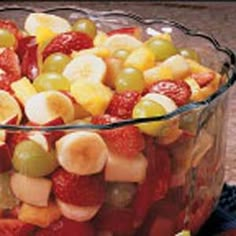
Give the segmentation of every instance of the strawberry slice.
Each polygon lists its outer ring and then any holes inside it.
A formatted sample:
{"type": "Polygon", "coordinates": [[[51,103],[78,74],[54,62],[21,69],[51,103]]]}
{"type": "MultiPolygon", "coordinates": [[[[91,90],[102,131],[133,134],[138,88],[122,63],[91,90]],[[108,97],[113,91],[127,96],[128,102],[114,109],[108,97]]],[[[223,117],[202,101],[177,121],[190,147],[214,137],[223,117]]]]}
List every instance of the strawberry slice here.
{"type": "Polygon", "coordinates": [[[149,87],[148,92],[150,92],[162,94],[167,96],[172,99],[173,99],[176,104],[176,105],[181,106],[187,103],[189,100],[191,96],[191,90],[190,86],[184,81],[182,80],[161,80],[163,81],[159,81],[153,84],[149,87]]]}
{"type": "Polygon", "coordinates": [[[114,116],[124,119],[127,119],[132,117],[132,112],[134,107],[141,97],[141,94],[135,91],[125,91],[123,92],[114,94],[110,103],[108,107],[106,112],[111,115],[114,116]]]}
{"type": "Polygon", "coordinates": [[[28,48],[34,45],[36,45],[36,37],[34,36],[26,36],[28,37],[21,38],[18,42],[18,46],[17,51],[16,51],[21,61],[28,48]]]}
{"type": "Polygon", "coordinates": [[[21,73],[19,61],[17,54],[12,50],[7,48],[0,54],[0,68],[3,72],[4,73],[0,73],[0,89],[6,90],[7,91],[11,91],[10,84],[15,81],[21,78],[21,73]]]}
{"type": "Polygon", "coordinates": [[[53,53],[60,52],[68,55],[72,53],[73,51],[77,51],[93,47],[93,42],[91,38],[88,35],[81,32],[68,32],[57,35],[55,38],[54,37],[51,41],[46,47],[43,52],[43,59],[44,59],[53,53]]]}
{"type": "Polygon", "coordinates": [[[136,219],[138,222],[142,222],[148,212],[149,208],[154,202],[164,198],[168,191],[170,184],[171,172],[170,159],[167,150],[163,148],[156,145],[154,138],[147,137],[146,142],[146,148],[145,150],[148,161],[147,175],[145,181],[141,184],[139,186],[133,205],[135,212],[136,219]]]}
{"type": "Polygon", "coordinates": [[[60,220],[53,223],[48,227],[44,229],[39,230],[36,234],[36,236],[55,236],[55,235],[59,236],[63,236],[67,235],[72,236],[79,236],[77,235],[84,236],[95,236],[95,232],[91,223],[87,222],[78,222],[62,217],[60,220]]]}
{"type": "Polygon", "coordinates": [[[191,77],[196,80],[196,81],[199,85],[201,89],[202,88],[206,86],[212,81],[213,81],[215,77],[215,73],[213,72],[204,72],[200,73],[192,74],[192,76],[191,77]]]}
{"type": "Polygon", "coordinates": [[[0,173],[6,172],[6,171],[10,170],[12,166],[11,163],[11,157],[9,148],[7,144],[2,142],[0,142],[0,164],[1,162],[0,167],[0,173]]]}
{"type": "MultiPolygon", "coordinates": [[[[128,158],[132,158],[136,156],[140,152],[144,149],[144,139],[138,128],[134,126],[127,126],[119,128],[115,128],[111,130],[104,130],[100,132],[100,133],[111,150],[119,154],[128,158]]],[[[95,124],[107,124],[121,120],[119,118],[105,114],[106,115],[102,115],[94,117],[93,116],[92,123],[95,124]]]]}
{"type": "Polygon", "coordinates": [[[1,219],[0,222],[0,235],[5,236],[23,236],[30,235],[33,231],[35,227],[33,225],[29,224],[26,223],[16,219],[1,219]]]}
{"type": "Polygon", "coordinates": [[[39,67],[40,61],[39,55],[38,52],[38,44],[35,44],[31,43],[33,44],[28,44],[27,48],[22,58],[21,68],[22,74],[23,75],[32,80],[33,80],[39,75],[40,71],[39,67]]]}
{"type": "Polygon", "coordinates": [[[134,228],[135,224],[134,223],[134,213],[132,209],[126,208],[121,208],[103,207],[99,212],[95,218],[94,223],[95,221],[95,227],[100,230],[104,230],[111,231],[115,233],[121,233],[123,234],[131,232],[134,228]]]}
{"type": "Polygon", "coordinates": [[[104,180],[101,175],[79,176],[78,175],[69,173],[62,169],[60,169],[54,173],[52,177],[54,194],[61,200],[68,203],[79,206],[90,206],[99,205],[103,203],[105,196],[104,180]]]}
{"type": "Polygon", "coordinates": [[[139,39],[141,36],[141,29],[139,27],[135,27],[136,26],[132,27],[126,27],[112,30],[107,33],[108,37],[109,36],[116,34],[127,34],[135,37],[139,39]]]}

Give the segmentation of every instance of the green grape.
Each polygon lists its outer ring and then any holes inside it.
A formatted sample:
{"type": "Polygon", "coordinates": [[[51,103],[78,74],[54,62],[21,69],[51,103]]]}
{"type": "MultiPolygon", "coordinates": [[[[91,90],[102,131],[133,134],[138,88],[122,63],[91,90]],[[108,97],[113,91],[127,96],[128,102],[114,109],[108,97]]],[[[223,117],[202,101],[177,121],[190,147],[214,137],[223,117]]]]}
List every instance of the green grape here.
{"type": "Polygon", "coordinates": [[[73,30],[76,31],[82,32],[86,34],[92,38],[93,39],[96,35],[97,31],[96,24],[91,20],[86,18],[82,18],[78,20],[74,23],[73,28],[73,30]]]}
{"type": "Polygon", "coordinates": [[[12,164],[13,162],[13,167],[22,174],[25,175],[32,177],[40,177],[45,176],[51,173],[56,169],[58,165],[56,157],[54,152],[48,152],[42,148],[39,144],[33,141],[29,140],[25,140],[17,144],[14,151],[13,155],[12,164]]]}
{"type": "Polygon", "coordinates": [[[19,200],[17,200],[11,190],[10,185],[10,174],[9,172],[5,172],[0,174],[0,209],[11,209],[13,208],[19,204],[19,200]]]}
{"type": "Polygon", "coordinates": [[[137,188],[135,184],[131,183],[111,183],[107,185],[106,194],[106,203],[115,207],[119,207],[121,208],[126,207],[132,202],[134,195],[135,197],[136,190],[137,188]]]}
{"type": "Polygon", "coordinates": [[[183,57],[188,58],[194,60],[200,63],[200,58],[198,54],[194,49],[188,48],[182,48],[180,49],[179,50],[180,53],[183,57]]]}
{"type": "Polygon", "coordinates": [[[37,77],[36,78],[33,83],[34,86],[38,92],[49,90],[62,90],[66,91],[70,90],[70,84],[68,80],[62,75],[58,73],[50,72],[48,73],[43,73],[41,74],[37,77]]]}
{"type": "Polygon", "coordinates": [[[62,53],[54,53],[47,57],[43,64],[43,69],[42,67],[43,72],[53,72],[62,73],[65,67],[70,61],[71,60],[70,57],[62,53]]]}
{"type": "Polygon", "coordinates": [[[132,67],[126,67],[128,68],[124,68],[117,76],[115,80],[115,87],[117,92],[128,91],[133,91],[142,92],[145,86],[144,76],[143,75],[142,71],[132,67]]]}
{"type": "Polygon", "coordinates": [[[0,47],[8,47],[6,48],[14,46],[16,42],[15,36],[12,33],[5,29],[0,29],[0,47]]]}
{"type": "MultiPolygon", "coordinates": [[[[163,106],[162,106],[158,103],[151,100],[145,99],[141,99],[135,106],[133,110],[132,117],[135,118],[144,118],[157,116],[161,116],[166,114],[166,111],[163,106]]],[[[156,136],[159,134],[165,123],[164,121],[158,121],[156,122],[149,122],[138,124],[137,125],[142,132],[147,134],[149,135],[156,136]]]]}
{"type": "Polygon", "coordinates": [[[123,61],[127,58],[130,53],[130,52],[124,49],[120,49],[116,50],[113,54],[114,57],[122,60],[123,61]]]}
{"type": "Polygon", "coordinates": [[[168,40],[156,38],[152,38],[146,42],[146,46],[152,50],[152,51],[155,55],[155,59],[158,61],[162,61],[178,53],[178,51],[172,42],[168,41],[168,40]]]}

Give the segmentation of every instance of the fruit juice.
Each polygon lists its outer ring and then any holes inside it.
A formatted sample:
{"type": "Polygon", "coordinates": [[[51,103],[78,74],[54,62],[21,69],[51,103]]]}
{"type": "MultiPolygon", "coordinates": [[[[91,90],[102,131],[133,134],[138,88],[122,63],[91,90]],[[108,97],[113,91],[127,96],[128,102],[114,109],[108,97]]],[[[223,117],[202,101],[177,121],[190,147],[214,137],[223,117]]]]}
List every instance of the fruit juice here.
{"type": "Polygon", "coordinates": [[[73,22],[55,15],[43,13],[30,13],[25,20],[23,30],[11,20],[0,20],[0,121],[1,125],[0,136],[0,235],[41,236],[57,235],[86,236],[163,236],[186,235],[195,234],[210,214],[219,196],[223,182],[224,133],[225,95],[214,100],[210,108],[204,102],[225,83],[225,78],[214,69],[201,63],[201,55],[192,47],[178,47],[171,35],[164,32],[144,38],[142,27],[135,25],[104,30],[89,18],[79,18],[73,22]],[[189,109],[191,103],[193,108],[189,109]]]}

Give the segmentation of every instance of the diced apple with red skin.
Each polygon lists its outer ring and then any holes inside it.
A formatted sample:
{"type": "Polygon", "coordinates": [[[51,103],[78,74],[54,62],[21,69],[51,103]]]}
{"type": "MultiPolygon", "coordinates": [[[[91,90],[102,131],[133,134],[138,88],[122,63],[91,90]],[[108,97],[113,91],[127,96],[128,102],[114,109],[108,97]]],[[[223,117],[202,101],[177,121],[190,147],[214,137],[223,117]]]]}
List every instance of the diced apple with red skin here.
{"type": "Polygon", "coordinates": [[[61,215],[60,209],[59,208],[56,203],[50,201],[47,207],[37,207],[23,203],[20,209],[18,216],[19,219],[30,224],[36,225],[40,227],[47,227],[53,222],[59,219],[61,215]]]}
{"type": "Polygon", "coordinates": [[[48,206],[48,202],[49,196],[51,191],[52,183],[51,181],[45,178],[33,178],[19,174],[20,173],[14,173],[11,177],[10,183],[12,191],[17,198],[24,202],[35,206],[44,207],[48,206]]]}
{"type": "Polygon", "coordinates": [[[136,182],[140,183],[141,182],[145,179],[147,166],[147,161],[145,157],[140,153],[137,157],[133,158],[126,158],[118,155],[114,153],[110,152],[105,168],[105,180],[108,181],[130,182],[136,182]]]}
{"type": "Polygon", "coordinates": [[[6,171],[10,170],[12,166],[11,163],[11,158],[9,149],[7,144],[3,142],[0,141],[0,173],[6,172],[6,171]]]}
{"type": "Polygon", "coordinates": [[[57,202],[61,211],[62,215],[63,215],[67,218],[75,221],[82,222],[87,221],[93,218],[97,213],[101,207],[101,205],[91,206],[78,206],[66,203],[58,199],[57,198],[57,202]]]}

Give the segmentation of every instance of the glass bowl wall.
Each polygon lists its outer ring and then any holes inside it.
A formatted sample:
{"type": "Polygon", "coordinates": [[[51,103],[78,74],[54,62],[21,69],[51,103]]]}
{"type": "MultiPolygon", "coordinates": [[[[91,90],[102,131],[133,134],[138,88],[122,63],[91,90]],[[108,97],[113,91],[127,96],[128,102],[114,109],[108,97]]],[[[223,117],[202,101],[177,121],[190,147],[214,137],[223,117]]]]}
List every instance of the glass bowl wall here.
{"type": "MultiPolygon", "coordinates": [[[[104,208],[112,208],[105,202],[91,222],[95,228],[96,234],[106,232],[110,235],[145,235],[156,236],[161,229],[165,236],[174,234],[184,229],[190,229],[194,235],[207,218],[216,204],[223,185],[225,156],[226,150],[227,101],[231,87],[235,81],[235,56],[230,50],[222,46],[212,37],[203,33],[194,31],[174,21],[163,19],[145,19],[132,13],[127,13],[118,11],[106,12],[99,12],[73,7],[59,7],[42,11],[62,16],[73,22],[78,18],[87,16],[96,22],[98,28],[106,31],[120,27],[132,25],[140,25],[143,29],[143,37],[147,38],[159,32],[165,32],[170,33],[176,47],[192,47],[199,53],[203,64],[222,74],[222,85],[220,89],[205,100],[186,105],[163,117],[152,117],[148,119],[139,119],[127,120],[107,125],[92,125],[88,124],[56,126],[52,127],[39,127],[7,125],[0,125],[0,130],[13,134],[17,133],[34,132],[46,135],[56,131],[69,132],[79,132],[83,130],[100,132],[105,129],[117,129],[124,126],[141,123],[164,120],[169,122],[178,120],[180,127],[188,131],[187,135],[172,145],[163,146],[168,153],[166,160],[162,160],[158,152],[163,149],[158,139],[151,137],[146,137],[146,147],[143,153],[147,158],[148,166],[147,171],[151,171],[154,158],[159,166],[157,176],[155,180],[150,177],[148,172],[143,183],[135,184],[135,193],[132,201],[124,210],[132,213],[129,217],[131,223],[127,229],[123,224],[117,229],[112,229],[101,224],[100,213],[104,208]],[[154,192],[150,190],[151,182],[156,181],[154,192]],[[156,150],[154,156],[150,150],[156,150]],[[169,225],[164,227],[162,221],[169,225]]],[[[39,9],[11,7],[9,8],[0,8],[0,17],[15,20],[22,28],[25,17],[31,12],[43,12],[39,9]]],[[[3,212],[11,211],[15,206],[19,206],[20,201],[16,199],[11,203],[3,197],[0,206],[3,212]]],[[[3,191],[10,191],[9,187],[0,182],[1,188],[0,195],[5,196],[3,191]]],[[[14,170],[3,174],[5,179],[11,176],[14,170]]],[[[106,182],[106,190],[112,184],[106,182]]],[[[0,221],[5,218],[3,213],[0,221]]]]}

